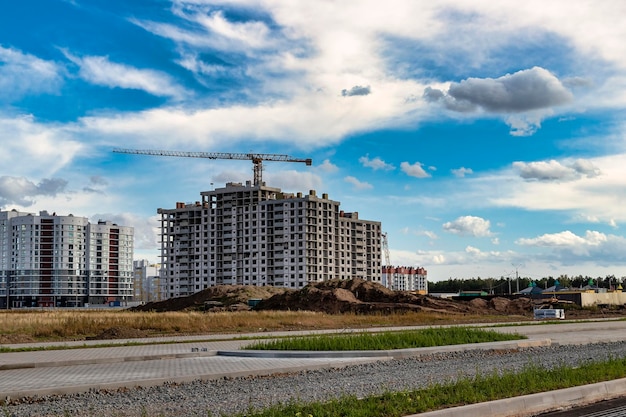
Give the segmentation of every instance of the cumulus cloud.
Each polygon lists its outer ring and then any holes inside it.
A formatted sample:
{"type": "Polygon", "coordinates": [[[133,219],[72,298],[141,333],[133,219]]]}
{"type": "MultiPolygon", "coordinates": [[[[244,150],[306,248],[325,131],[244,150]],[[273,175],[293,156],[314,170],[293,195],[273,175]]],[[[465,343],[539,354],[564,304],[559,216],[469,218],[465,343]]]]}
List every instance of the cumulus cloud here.
{"type": "Polygon", "coordinates": [[[533,67],[533,68],[506,75],[497,79],[489,78],[469,78],[458,83],[451,83],[447,93],[429,88],[425,89],[424,96],[428,101],[442,101],[447,108],[456,111],[473,111],[481,108],[488,112],[499,113],[516,113],[548,108],[569,103],[574,99],[572,93],[566,89],[556,76],[541,67],[533,67]]]}
{"type": "Polygon", "coordinates": [[[626,262],[626,240],[623,236],[609,235],[596,231],[587,230],[582,237],[568,230],[562,232],[551,234],[546,234],[533,238],[520,238],[515,243],[522,246],[550,248],[562,259],[577,259],[584,258],[591,259],[598,263],[610,262],[612,264],[626,262]]]}
{"type": "Polygon", "coordinates": [[[65,52],[66,57],[79,66],[79,74],[84,80],[93,84],[113,88],[117,88],[141,90],[153,95],[163,97],[170,97],[179,99],[187,94],[184,89],[176,84],[169,75],[150,69],[139,69],[123,64],[111,62],[107,57],[101,56],[88,56],[80,58],[65,52]]]}
{"type": "Polygon", "coordinates": [[[578,159],[566,165],[555,160],[531,162],[527,163],[518,161],[513,163],[513,168],[519,172],[520,177],[526,180],[549,181],[571,181],[583,177],[591,178],[596,177],[601,173],[599,168],[594,165],[591,161],[578,159]]]}
{"type": "Polygon", "coordinates": [[[68,181],[59,178],[51,179],[43,179],[37,184],[23,177],[2,176],[0,179],[0,208],[9,204],[16,204],[22,206],[29,206],[34,204],[34,198],[38,196],[55,196],[64,191],[68,181]]]}
{"type": "Polygon", "coordinates": [[[430,174],[426,172],[423,168],[423,164],[419,162],[415,162],[413,165],[407,162],[401,162],[401,170],[408,175],[413,177],[420,178],[427,178],[431,176],[430,174]]]}
{"type": "Polygon", "coordinates": [[[359,190],[363,190],[372,189],[373,187],[372,185],[366,182],[363,182],[352,176],[345,176],[344,181],[349,183],[353,185],[355,189],[359,190]]]}
{"type": "Polygon", "coordinates": [[[134,249],[157,249],[159,240],[159,216],[153,216],[148,218],[142,217],[132,213],[124,212],[122,213],[97,213],[90,217],[90,222],[95,223],[100,220],[110,221],[119,226],[133,227],[134,235],[134,249]]]}
{"type": "Polygon", "coordinates": [[[490,230],[490,221],[479,217],[471,216],[462,216],[451,222],[447,222],[443,224],[443,229],[448,232],[453,234],[465,236],[484,237],[492,236],[492,232],[490,230]]]}
{"type": "Polygon", "coordinates": [[[469,113],[481,110],[491,113],[507,115],[505,121],[511,128],[511,136],[525,136],[532,135],[541,125],[541,120],[551,113],[553,107],[567,104],[573,101],[573,95],[554,74],[541,67],[534,67],[497,78],[469,78],[457,83],[451,83],[447,92],[431,87],[426,87],[423,96],[426,101],[440,103],[448,109],[456,112],[469,113]]]}
{"type": "Polygon", "coordinates": [[[52,62],[43,60],[15,49],[0,47],[0,101],[5,101],[12,102],[30,94],[51,93],[57,93],[63,83],[62,70],[58,65],[52,62]]]}
{"type": "Polygon", "coordinates": [[[369,159],[369,155],[366,155],[359,158],[359,162],[365,167],[371,168],[376,171],[377,170],[383,170],[388,171],[396,169],[392,164],[387,163],[377,156],[373,159],[369,159]]]}
{"type": "Polygon", "coordinates": [[[359,86],[357,85],[348,90],[344,89],[342,90],[341,94],[343,97],[358,96],[363,96],[371,94],[371,90],[370,86],[359,86]]]}
{"type": "Polygon", "coordinates": [[[319,171],[329,173],[337,172],[339,169],[335,164],[331,163],[329,159],[325,159],[322,163],[316,167],[319,171]]]}
{"type": "Polygon", "coordinates": [[[452,169],[451,172],[457,177],[462,178],[469,174],[473,174],[473,170],[470,168],[461,167],[457,169],[452,169]]]}
{"type": "Polygon", "coordinates": [[[264,180],[273,186],[279,187],[285,191],[297,191],[315,189],[321,188],[322,184],[321,178],[317,175],[311,172],[301,172],[293,170],[288,170],[264,175],[264,180]]]}

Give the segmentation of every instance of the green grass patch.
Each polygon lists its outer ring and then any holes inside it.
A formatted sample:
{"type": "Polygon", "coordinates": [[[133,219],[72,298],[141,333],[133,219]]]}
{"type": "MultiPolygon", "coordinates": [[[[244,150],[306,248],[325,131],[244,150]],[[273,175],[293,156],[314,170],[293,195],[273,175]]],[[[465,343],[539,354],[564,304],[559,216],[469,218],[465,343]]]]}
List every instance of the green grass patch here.
{"type": "Polygon", "coordinates": [[[449,328],[433,328],[404,331],[362,332],[346,334],[315,335],[264,341],[260,341],[245,347],[244,349],[255,350],[285,350],[318,351],[376,350],[388,350],[440,346],[525,339],[527,337],[517,334],[505,334],[494,331],[467,327],[453,327],[449,328]]]}
{"type": "Polygon", "coordinates": [[[453,383],[434,385],[428,388],[410,391],[389,393],[360,399],[353,396],[344,396],[328,402],[302,403],[295,401],[277,405],[263,410],[251,410],[233,416],[238,417],[362,417],[371,416],[398,417],[450,407],[489,401],[612,380],[626,377],[626,357],[600,362],[589,363],[575,368],[560,366],[550,369],[530,365],[518,373],[510,371],[462,379],[453,383]]]}

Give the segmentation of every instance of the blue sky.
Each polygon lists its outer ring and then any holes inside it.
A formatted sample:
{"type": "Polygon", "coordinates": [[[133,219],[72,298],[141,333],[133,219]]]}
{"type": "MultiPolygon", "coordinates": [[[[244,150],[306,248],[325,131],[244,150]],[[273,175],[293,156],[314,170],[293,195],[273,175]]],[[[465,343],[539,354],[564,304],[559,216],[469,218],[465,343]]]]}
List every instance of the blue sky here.
{"type": "Polygon", "coordinates": [[[248,161],[213,160],[116,154],[114,148],[193,151],[274,153],[313,159],[313,165],[265,162],[264,182],[291,191],[327,193],[346,211],[358,211],[361,218],[380,221],[388,235],[392,264],[426,267],[430,280],[520,275],[535,278],[561,275],[626,276],[626,146],[624,114],[626,103],[626,2],[604,0],[500,1],[487,0],[298,2],[291,0],[132,0],[28,0],[5,3],[0,19],[0,209],[33,212],[46,211],[110,220],[136,228],[136,257],[158,261],[157,209],[198,200],[200,192],[234,181],[252,180],[252,164],[248,161]]]}

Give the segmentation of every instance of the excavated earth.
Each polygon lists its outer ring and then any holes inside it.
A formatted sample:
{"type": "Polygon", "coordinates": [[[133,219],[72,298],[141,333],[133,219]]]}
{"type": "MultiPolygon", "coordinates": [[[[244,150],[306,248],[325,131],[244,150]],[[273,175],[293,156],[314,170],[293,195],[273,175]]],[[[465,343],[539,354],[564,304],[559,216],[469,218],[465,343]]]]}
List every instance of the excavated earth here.
{"type": "MultiPolygon", "coordinates": [[[[254,310],[271,310],[314,311],[332,314],[349,313],[365,314],[376,313],[400,313],[409,311],[451,314],[465,314],[521,316],[532,317],[533,304],[529,298],[525,297],[514,298],[498,297],[476,298],[468,300],[455,300],[425,295],[420,295],[405,291],[393,291],[379,284],[359,279],[335,280],[311,284],[300,290],[293,290],[281,287],[264,286],[222,285],[209,288],[189,296],[148,303],[132,309],[136,311],[155,311],[160,312],[190,310],[219,311],[234,311],[251,309],[248,300],[257,300],[254,310]]],[[[606,310],[568,309],[568,318],[616,316],[626,316],[626,310],[606,310]]]]}

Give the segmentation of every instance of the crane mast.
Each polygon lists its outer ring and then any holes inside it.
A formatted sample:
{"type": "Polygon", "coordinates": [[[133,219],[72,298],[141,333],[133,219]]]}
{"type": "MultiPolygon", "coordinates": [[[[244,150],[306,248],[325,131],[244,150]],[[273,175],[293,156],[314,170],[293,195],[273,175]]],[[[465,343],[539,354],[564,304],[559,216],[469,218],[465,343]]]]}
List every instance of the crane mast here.
{"type": "Polygon", "coordinates": [[[119,153],[144,155],[159,156],[188,157],[195,158],[218,159],[243,160],[249,160],[253,162],[254,186],[262,184],[263,161],[293,162],[304,163],[308,166],[312,165],[312,159],[295,158],[288,155],[278,154],[252,153],[232,153],[210,152],[186,151],[156,150],[144,150],[116,148],[112,152],[119,153]]]}

